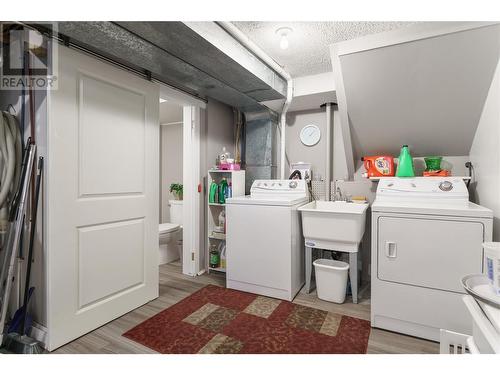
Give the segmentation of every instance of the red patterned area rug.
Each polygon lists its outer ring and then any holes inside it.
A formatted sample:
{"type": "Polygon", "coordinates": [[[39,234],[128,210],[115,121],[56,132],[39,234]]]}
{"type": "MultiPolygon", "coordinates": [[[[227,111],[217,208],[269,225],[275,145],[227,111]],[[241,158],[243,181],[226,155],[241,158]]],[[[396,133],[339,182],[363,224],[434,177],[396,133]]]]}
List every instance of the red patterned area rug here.
{"type": "Polygon", "coordinates": [[[265,354],[278,353],[352,353],[361,354],[366,353],[370,330],[370,325],[368,321],[311,308],[284,301],[210,285],[191,295],[126,332],[124,336],[158,352],[167,354],[182,353],[186,354],[201,353],[261,353],[265,354]]]}

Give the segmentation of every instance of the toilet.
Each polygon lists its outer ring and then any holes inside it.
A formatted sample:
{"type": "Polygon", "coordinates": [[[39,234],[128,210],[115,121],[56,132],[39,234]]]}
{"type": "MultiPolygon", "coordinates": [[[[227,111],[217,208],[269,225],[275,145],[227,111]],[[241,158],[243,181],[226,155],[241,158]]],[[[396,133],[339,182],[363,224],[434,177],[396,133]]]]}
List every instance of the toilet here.
{"type": "Polygon", "coordinates": [[[170,222],[159,224],[159,264],[166,264],[178,259],[182,260],[182,232],[183,210],[183,200],[169,200],[170,222]]]}

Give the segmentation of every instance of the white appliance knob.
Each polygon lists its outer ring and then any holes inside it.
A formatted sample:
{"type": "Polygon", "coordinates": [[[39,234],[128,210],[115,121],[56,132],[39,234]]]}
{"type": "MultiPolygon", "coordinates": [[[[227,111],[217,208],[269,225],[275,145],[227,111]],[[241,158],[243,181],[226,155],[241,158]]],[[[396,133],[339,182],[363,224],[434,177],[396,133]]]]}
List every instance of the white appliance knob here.
{"type": "Polygon", "coordinates": [[[439,189],[443,191],[449,191],[453,189],[453,184],[449,181],[441,181],[439,185],[439,189]]]}
{"type": "Polygon", "coordinates": [[[291,189],[295,189],[297,186],[298,185],[296,181],[291,181],[289,184],[289,186],[291,189]]]}

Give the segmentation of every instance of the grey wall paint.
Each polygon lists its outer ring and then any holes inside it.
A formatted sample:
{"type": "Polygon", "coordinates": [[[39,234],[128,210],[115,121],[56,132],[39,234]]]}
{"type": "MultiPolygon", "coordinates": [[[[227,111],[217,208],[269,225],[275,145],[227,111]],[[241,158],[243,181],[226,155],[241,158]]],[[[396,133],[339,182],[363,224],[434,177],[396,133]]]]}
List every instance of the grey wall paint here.
{"type": "Polygon", "coordinates": [[[382,48],[341,56],[342,72],[345,88],[355,159],[367,154],[389,153],[396,154],[402,144],[410,144],[416,157],[435,154],[448,155],[468,155],[486,96],[492,79],[500,51],[500,26],[491,26],[382,48]]]}
{"type": "Polygon", "coordinates": [[[291,163],[300,162],[307,162],[312,164],[312,173],[314,179],[324,179],[326,172],[325,166],[326,158],[326,120],[325,111],[319,108],[315,110],[295,112],[292,112],[287,115],[286,143],[286,173],[289,174],[289,168],[291,163]],[[320,142],[313,146],[304,146],[300,140],[300,133],[305,125],[313,124],[319,127],[321,134],[320,142]]]}
{"type": "Polygon", "coordinates": [[[182,183],[183,179],[183,124],[177,124],[175,125],[165,125],[160,127],[160,134],[161,138],[160,155],[161,159],[160,163],[161,173],[161,204],[160,208],[161,218],[161,222],[170,222],[169,206],[168,201],[175,198],[173,196],[169,191],[170,185],[173,183],[182,183]]]}
{"type": "Polygon", "coordinates": [[[207,120],[206,121],[206,131],[205,135],[206,149],[205,159],[206,157],[205,169],[212,168],[215,164],[217,157],[221,152],[224,145],[233,158],[235,154],[234,131],[234,124],[233,111],[231,107],[224,104],[213,99],[209,99],[207,104],[206,111],[207,120]]]}
{"type": "MultiPolygon", "coordinates": [[[[288,175],[290,163],[299,162],[299,161],[312,163],[312,171],[314,179],[324,179],[326,172],[326,114],[325,109],[318,108],[317,110],[290,112],[287,116],[286,151],[287,161],[286,171],[288,175]],[[320,128],[321,134],[321,140],[314,146],[304,146],[300,140],[300,132],[305,125],[314,124],[320,128]]],[[[333,151],[331,167],[332,169],[332,179],[347,179],[347,167],[342,136],[342,132],[339,119],[338,112],[334,106],[333,115],[333,124],[334,130],[332,136],[333,151]]]]}
{"type": "Polygon", "coordinates": [[[493,210],[494,216],[493,241],[500,241],[500,109],[499,105],[500,101],[500,62],[496,68],[496,72],[493,80],[491,84],[488,96],[484,106],[478,128],[470,152],[470,157],[474,167],[474,179],[471,185],[472,197],[475,202],[485,206],[493,210]]]}

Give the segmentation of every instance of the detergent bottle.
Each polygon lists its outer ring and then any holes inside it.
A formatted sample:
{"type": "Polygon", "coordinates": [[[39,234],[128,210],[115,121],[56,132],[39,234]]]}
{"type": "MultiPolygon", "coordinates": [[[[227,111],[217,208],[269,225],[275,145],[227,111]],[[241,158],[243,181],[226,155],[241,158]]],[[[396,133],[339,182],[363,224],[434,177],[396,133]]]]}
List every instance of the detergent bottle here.
{"type": "Polygon", "coordinates": [[[219,202],[217,203],[224,204],[225,204],[225,202],[227,194],[228,187],[228,183],[225,177],[223,177],[218,187],[218,196],[219,202]]]}
{"type": "Polygon", "coordinates": [[[209,203],[218,203],[217,200],[217,193],[218,187],[217,183],[213,182],[212,182],[210,186],[209,195],[209,203]]]}
{"type": "Polygon", "coordinates": [[[377,156],[364,156],[361,160],[363,161],[366,172],[362,176],[367,178],[374,177],[385,177],[394,176],[394,159],[392,156],[384,155],[379,155],[377,156]]]}
{"type": "Polygon", "coordinates": [[[400,152],[396,173],[396,177],[414,177],[415,175],[414,171],[413,160],[408,149],[408,145],[403,145],[400,152]]]}

